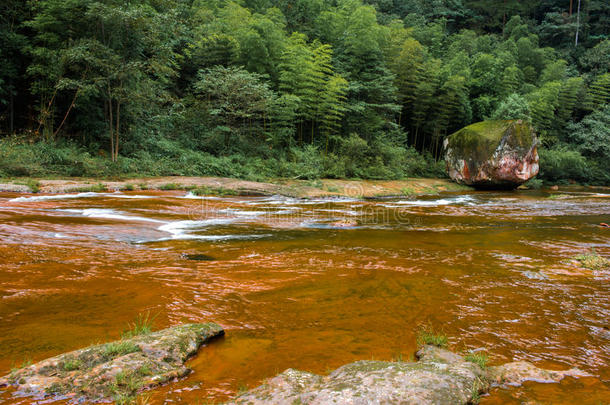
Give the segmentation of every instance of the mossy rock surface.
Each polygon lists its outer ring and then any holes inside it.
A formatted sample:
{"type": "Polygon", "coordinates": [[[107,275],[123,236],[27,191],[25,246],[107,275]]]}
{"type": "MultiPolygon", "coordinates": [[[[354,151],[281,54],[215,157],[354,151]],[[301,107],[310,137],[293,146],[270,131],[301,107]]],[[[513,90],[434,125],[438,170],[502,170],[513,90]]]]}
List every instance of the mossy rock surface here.
{"type": "Polygon", "coordinates": [[[576,369],[565,371],[551,371],[538,368],[528,362],[517,362],[485,369],[460,355],[445,349],[430,345],[424,345],[417,353],[419,360],[415,362],[393,362],[364,360],[344,365],[326,376],[322,376],[293,369],[289,369],[271,379],[267,380],[264,384],[237,397],[228,404],[363,404],[420,404],[450,405],[476,403],[480,395],[486,392],[494,385],[508,384],[517,385],[523,381],[540,379],[545,382],[556,382],[567,376],[581,376],[586,374],[576,369]]]}
{"type": "Polygon", "coordinates": [[[446,164],[449,175],[457,183],[486,188],[514,188],[535,176],[538,172],[537,138],[533,129],[529,123],[519,120],[509,121],[484,121],[470,125],[449,136],[444,143],[446,164]]]}
{"type": "Polygon", "coordinates": [[[223,335],[225,331],[218,325],[213,323],[181,325],[123,340],[92,346],[54,357],[12,372],[0,379],[0,386],[13,386],[19,396],[31,396],[41,399],[68,399],[75,403],[109,401],[123,402],[143,391],[189,374],[191,370],[184,365],[185,361],[196,353],[201,346],[213,337],[223,335]]]}

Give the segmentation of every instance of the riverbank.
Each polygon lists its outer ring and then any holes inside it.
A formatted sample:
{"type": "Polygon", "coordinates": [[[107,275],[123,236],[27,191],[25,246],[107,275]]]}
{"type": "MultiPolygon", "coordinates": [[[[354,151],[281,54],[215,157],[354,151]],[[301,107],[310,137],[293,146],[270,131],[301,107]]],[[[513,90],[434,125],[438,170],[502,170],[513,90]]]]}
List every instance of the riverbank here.
{"type": "Polygon", "coordinates": [[[413,196],[439,193],[445,191],[460,191],[469,190],[469,187],[459,185],[447,179],[423,178],[413,178],[402,180],[343,180],[331,179],[309,180],[278,179],[267,182],[260,182],[221,177],[193,177],[171,176],[169,177],[137,178],[122,180],[104,180],[88,178],[60,179],[47,179],[17,178],[0,180],[0,191],[9,192],[61,193],[82,192],[155,190],[193,190],[199,194],[242,195],[281,195],[302,198],[333,197],[374,198],[396,196],[413,196]]]}

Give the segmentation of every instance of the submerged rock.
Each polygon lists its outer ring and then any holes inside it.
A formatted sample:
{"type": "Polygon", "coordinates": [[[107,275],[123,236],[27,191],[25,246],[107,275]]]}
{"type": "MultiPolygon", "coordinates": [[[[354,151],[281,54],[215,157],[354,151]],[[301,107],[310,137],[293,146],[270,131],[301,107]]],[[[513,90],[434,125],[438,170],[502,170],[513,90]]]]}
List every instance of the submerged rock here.
{"type": "Polygon", "coordinates": [[[470,125],[449,136],[444,142],[445,158],[449,175],[455,182],[482,188],[515,188],[536,175],[539,169],[538,163],[537,140],[533,129],[528,123],[519,120],[515,121],[485,121],[470,125]]]}
{"type": "Polygon", "coordinates": [[[490,367],[487,373],[489,380],[496,384],[511,385],[520,385],[526,381],[532,381],[544,383],[549,383],[558,382],[567,376],[576,377],[587,377],[592,376],[576,368],[563,371],[548,370],[539,368],[530,363],[523,361],[518,361],[505,364],[500,366],[490,367]]]}
{"type": "Polygon", "coordinates": [[[203,344],[213,337],[223,335],[224,331],[219,325],[212,323],[182,325],[109,343],[97,345],[60,355],[12,372],[8,375],[0,378],[0,386],[14,386],[18,395],[24,396],[68,398],[76,402],[120,400],[131,397],[140,392],[189,374],[191,370],[184,366],[185,361],[196,353],[203,344]]]}
{"type": "Polygon", "coordinates": [[[213,257],[205,254],[182,254],[182,257],[189,260],[198,261],[213,261],[217,260],[213,257]]]}
{"type": "Polygon", "coordinates": [[[487,392],[492,385],[505,384],[520,384],[526,380],[556,382],[567,376],[586,376],[587,374],[577,369],[565,371],[552,371],[540,369],[527,362],[517,362],[485,369],[448,350],[428,345],[416,352],[419,360],[415,362],[360,361],[342,366],[327,376],[322,376],[292,369],[287,370],[261,385],[235,398],[230,404],[397,404],[462,404],[475,403],[481,394],[487,392]]]}
{"type": "Polygon", "coordinates": [[[357,222],[355,220],[349,219],[343,219],[330,223],[331,227],[339,228],[351,228],[357,226],[357,222]]]}

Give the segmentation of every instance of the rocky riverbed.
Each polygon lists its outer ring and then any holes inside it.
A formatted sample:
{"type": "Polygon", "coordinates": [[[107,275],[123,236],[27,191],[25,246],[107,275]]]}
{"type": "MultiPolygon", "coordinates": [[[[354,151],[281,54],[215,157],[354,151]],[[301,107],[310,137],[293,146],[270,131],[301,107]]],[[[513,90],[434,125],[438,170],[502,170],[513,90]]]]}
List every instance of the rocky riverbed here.
{"type": "Polygon", "coordinates": [[[418,362],[392,362],[368,360],[358,361],[341,367],[326,376],[322,376],[298,370],[289,369],[256,388],[237,397],[231,404],[415,404],[466,404],[475,402],[494,385],[508,384],[518,385],[525,381],[558,382],[567,376],[578,377],[588,375],[580,370],[554,371],[541,369],[527,362],[521,361],[487,368],[451,351],[431,345],[425,345],[417,352],[418,362]]]}
{"type": "MultiPolygon", "coordinates": [[[[228,404],[396,404],[466,404],[475,402],[493,386],[505,384],[518,385],[525,381],[558,382],[567,376],[582,377],[589,375],[576,368],[565,371],[554,371],[542,369],[524,361],[514,362],[487,368],[485,363],[434,345],[426,344],[416,353],[417,362],[363,360],[345,365],[325,376],[292,369],[288,369],[260,386],[236,397],[228,404]]],[[[13,386],[18,396],[32,396],[38,399],[67,399],[73,402],[129,402],[142,392],[188,375],[191,370],[184,365],[185,361],[197,353],[200,347],[214,337],[224,334],[223,328],[213,323],[200,324],[187,324],[66,353],[14,371],[0,379],[0,386],[13,386]]]]}
{"type": "Polygon", "coordinates": [[[188,375],[191,370],[183,364],[186,360],[196,354],[200,347],[214,337],[223,335],[224,331],[219,325],[212,323],[203,324],[186,324],[109,343],[97,345],[60,355],[14,371],[0,379],[0,387],[13,386],[18,396],[32,396],[38,398],[70,399],[74,402],[127,401],[138,393],[188,375]]]}

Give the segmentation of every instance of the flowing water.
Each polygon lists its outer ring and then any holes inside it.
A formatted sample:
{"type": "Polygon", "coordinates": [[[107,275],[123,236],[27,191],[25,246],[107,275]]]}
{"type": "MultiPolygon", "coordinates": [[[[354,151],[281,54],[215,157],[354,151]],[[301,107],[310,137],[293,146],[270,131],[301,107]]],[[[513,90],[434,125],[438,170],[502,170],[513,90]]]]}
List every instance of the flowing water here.
{"type": "MultiPolygon", "coordinates": [[[[282,197],[198,198],[183,192],[84,193],[52,196],[0,194],[0,375],[27,359],[35,361],[94,343],[116,339],[139,312],[155,314],[158,329],[180,323],[214,321],[226,328],[226,337],[213,341],[188,363],[195,371],[188,378],[152,392],[151,403],[200,403],[225,400],[244,387],[250,388],[289,367],[325,374],[340,365],[360,359],[409,359],[415,351],[418,325],[428,323],[446,333],[454,350],[487,348],[493,364],[525,359],[545,368],[563,369],[575,366],[594,374],[593,378],[566,379],[560,384],[526,383],[523,387],[495,389],[481,401],[488,404],[521,403],[526,400],[556,403],[609,403],[610,397],[610,272],[580,269],[571,259],[575,255],[592,251],[610,257],[610,230],[597,225],[610,220],[610,194],[574,189],[554,199],[544,192],[470,193],[383,200],[336,199],[300,200],[282,197]],[[356,221],[353,227],[344,227],[346,221],[356,221]]],[[[0,403],[28,402],[3,393],[0,403]]]]}

